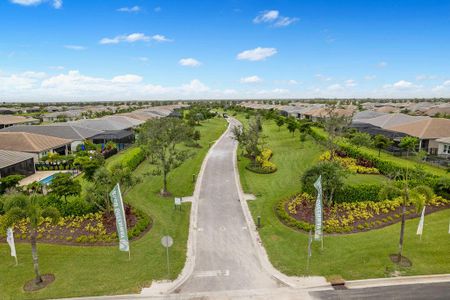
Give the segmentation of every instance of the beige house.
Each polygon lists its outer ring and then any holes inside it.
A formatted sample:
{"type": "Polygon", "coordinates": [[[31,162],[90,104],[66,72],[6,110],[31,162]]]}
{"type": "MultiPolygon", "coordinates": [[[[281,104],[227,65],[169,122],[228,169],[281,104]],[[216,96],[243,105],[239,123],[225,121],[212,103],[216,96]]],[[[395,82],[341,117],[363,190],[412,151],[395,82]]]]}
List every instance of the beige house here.
{"type": "Polygon", "coordinates": [[[437,139],[436,141],[438,145],[437,155],[445,157],[450,158],[450,137],[446,138],[437,139]]]}
{"type": "Polygon", "coordinates": [[[410,136],[417,137],[420,141],[419,149],[425,149],[429,154],[438,155],[439,144],[437,140],[449,138],[450,136],[450,120],[442,118],[430,118],[426,118],[418,119],[417,121],[411,122],[404,124],[394,125],[386,128],[387,130],[404,133],[410,136]]]}
{"type": "Polygon", "coordinates": [[[39,120],[33,118],[29,118],[21,116],[9,115],[0,115],[0,129],[12,126],[22,124],[20,125],[25,125],[38,124],[39,120]]]}
{"type": "Polygon", "coordinates": [[[42,157],[51,153],[57,153],[63,155],[67,155],[70,148],[71,140],[50,136],[25,132],[0,132],[0,149],[2,150],[17,151],[29,153],[33,154],[34,161],[37,162],[42,157]]]}

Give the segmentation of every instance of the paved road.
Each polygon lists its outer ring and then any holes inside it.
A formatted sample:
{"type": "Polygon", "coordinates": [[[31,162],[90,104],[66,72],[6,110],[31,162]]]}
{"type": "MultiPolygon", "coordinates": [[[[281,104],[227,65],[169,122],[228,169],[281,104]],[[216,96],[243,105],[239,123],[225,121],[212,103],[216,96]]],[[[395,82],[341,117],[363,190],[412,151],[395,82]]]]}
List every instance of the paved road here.
{"type": "Polygon", "coordinates": [[[314,292],[309,293],[313,298],[318,299],[334,300],[341,299],[387,299],[385,300],[394,299],[398,299],[419,300],[423,299],[430,300],[445,300],[450,299],[450,283],[437,283],[419,284],[403,285],[379,287],[356,289],[314,292]]]}
{"type": "MultiPolygon", "coordinates": [[[[184,293],[247,289],[276,288],[277,284],[270,275],[263,271],[257,258],[255,252],[239,200],[233,165],[234,161],[233,152],[237,144],[232,138],[232,133],[230,128],[221,140],[212,148],[209,160],[207,161],[199,195],[196,252],[195,264],[193,273],[177,292],[184,293]]],[[[237,124],[235,120],[229,120],[233,124],[237,124]]]]}

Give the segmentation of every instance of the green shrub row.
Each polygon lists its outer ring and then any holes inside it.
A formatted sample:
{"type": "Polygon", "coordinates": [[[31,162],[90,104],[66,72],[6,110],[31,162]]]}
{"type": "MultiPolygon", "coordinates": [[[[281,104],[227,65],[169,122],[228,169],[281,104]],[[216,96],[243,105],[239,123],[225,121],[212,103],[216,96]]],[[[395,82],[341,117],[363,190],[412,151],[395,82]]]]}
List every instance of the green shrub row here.
{"type": "Polygon", "coordinates": [[[303,221],[300,221],[296,219],[289,215],[289,214],[285,209],[285,207],[290,198],[278,202],[277,206],[275,208],[276,213],[279,218],[286,226],[305,231],[313,230],[314,229],[314,225],[308,223],[303,221]]]}
{"type": "Polygon", "coordinates": [[[137,216],[138,220],[134,227],[132,229],[128,230],[128,238],[131,239],[135,237],[137,237],[143,232],[150,226],[151,226],[152,221],[150,217],[148,215],[141,211],[137,209],[133,208],[133,213],[137,216]]]}
{"type": "Polygon", "coordinates": [[[136,169],[139,164],[145,159],[145,154],[143,150],[139,147],[137,147],[127,151],[127,152],[123,154],[122,161],[122,165],[123,167],[127,167],[131,170],[132,170],[136,169]]]}
{"type": "Polygon", "coordinates": [[[348,202],[373,201],[376,202],[380,200],[378,196],[379,192],[382,187],[380,184],[360,184],[358,185],[346,185],[340,190],[336,192],[334,201],[337,203],[348,202]]]}

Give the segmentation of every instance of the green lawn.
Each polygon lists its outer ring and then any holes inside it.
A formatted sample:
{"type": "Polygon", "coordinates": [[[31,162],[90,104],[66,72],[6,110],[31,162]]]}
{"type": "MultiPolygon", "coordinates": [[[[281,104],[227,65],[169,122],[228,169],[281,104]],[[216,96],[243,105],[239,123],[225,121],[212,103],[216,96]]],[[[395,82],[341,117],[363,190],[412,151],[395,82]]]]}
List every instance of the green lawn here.
{"type": "MultiPolygon", "coordinates": [[[[154,279],[158,280],[167,278],[165,249],[160,244],[161,236],[170,235],[174,238],[174,245],[170,248],[171,264],[171,271],[170,278],[174,280],[184,266],[188,233],[190,204],[182,204],[182,212],[173,210],[173,199],[162,198],[158,195],[162,181],[161,177],[146,177],[144,181],[136,186],[125,196],[125,200],[151,216],[153,220],[153,228],[141,239],[131,243],[131,261],[128,261],[128,254],[119,251],[117,247],[102,247],[62,246],[43,244],[38,244],[41,273],[55,273],[56,281],[43,290],[32,293],[25,293],[22,289],[23,284],[34,276],[31,259],[31,248],[29,244],[20,244],[16,245],[20,265],[15,268],[13,259],[9,257],[9,248],[4,242],[0,246],[0,299],[35,299],[136,293],[144,286],[148,286],[154,279]]],[[[218,138],[226,128],[226,122],[222,119],[215,119],[203,122],[203,126],[198,127],[202,134],[201,142],[202,148],[194,150],[196,154],[169,175],[169,190],[176,196],[183,196],[192,195],[194,187],[191,174],[198,173],[204,157],[209,148],[209,144],[218,138]]],[[[144,174],[151,166],[145,162],[136,169],[136,174],[144,174]]]]}
{"type": "MultiPolygon", "coordinates": [[[[274,152],[273,161],[278,165],[278,171],[268,175],[255,174],[245,169],[246,159],[241,158],[239,162],[239,169],[244,190],[257,196],[256,201],[249,201],[249,205],[254,218],[261,215],[262,227],[260,233],[264,245],[273,265],[282,272],[291,275],[307,275],[306,269],[308,236],[304,233],[289,228],[282,224],[275,215],[274,208],[278,201],[300,191],[300,175],[310,166],[316,162],[322,150],[315,142],[310,139],[301,146],[297,135],[293,138],[284,126],[280,132],[272,120],[264,124],[264,134],[268,136],[267,141],[268,145],[274,152]]],[[[388,255],[397,251],[400,223],[391,226],[381,229],[363,233],[344,235],[326,236],[324,240],[324,251],[320,251],[320,243],[314,243],[311,263],[310,274],[327,276],[340,275],[347,280],[354,279],[384,277],[386,269],[393,272],[395,266],[389,260],[388,255]]],[[[425,220],[424,235],[421,242],[415,233],[419,219],[409,220],[406,227],[404,255],[411,259],[413,263],[412,268],[400,270],[406,275],[448,273],[450,269],[450,262],[448,255],[450,248],[448,229],[448,223],[450,216],[450,209],[426,216],[425,220]]],[[[371,175],[360,175],[369,183],[372,179],[380,181],[382,177],[371,175]]]]}
{"type": "MultiPolygon", "coordinates": [[[[404,167],[414,168],[418,163],[410,159],[404,157],[400,157],[394,156],[389,153],[385,151],[381,151],[380,156],[381,159],[385,160],[404,167]]],[[[423,166],[424,170],[428,172],[437,176],[449,176],[449,173],[443,168],[438,167],[425,163],[420,165],[423,166]]],[[[361,152],[369,154],[373,156],[378,156],[378,149],[365,147],[359,147],[361,152]]],[[[327,133],[321,128],[313,127],[313,130],[320,135],[326,137],[327,133]]]]}

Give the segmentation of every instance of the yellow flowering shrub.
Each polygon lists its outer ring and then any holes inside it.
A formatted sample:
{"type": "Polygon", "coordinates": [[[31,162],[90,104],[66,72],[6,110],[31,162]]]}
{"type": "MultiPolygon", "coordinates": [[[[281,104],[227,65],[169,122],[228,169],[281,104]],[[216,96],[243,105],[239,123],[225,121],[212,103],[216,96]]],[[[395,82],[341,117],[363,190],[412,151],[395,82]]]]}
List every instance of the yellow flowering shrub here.
{"type": "MultiPolygon", "coordinates": [[[[380,174],[379,170],[375,168],[372,168],[358,165],[356,159],[349,157],[342,157],[335,155],[333,159],[338,162],[346,169],[352,173],[357,174],[380,174]]],[[[321,161],[330,160],[331,160],[331,156],[330,151],[326,151],[326,152],[322,154],[319,158],[321,161]]]]}

